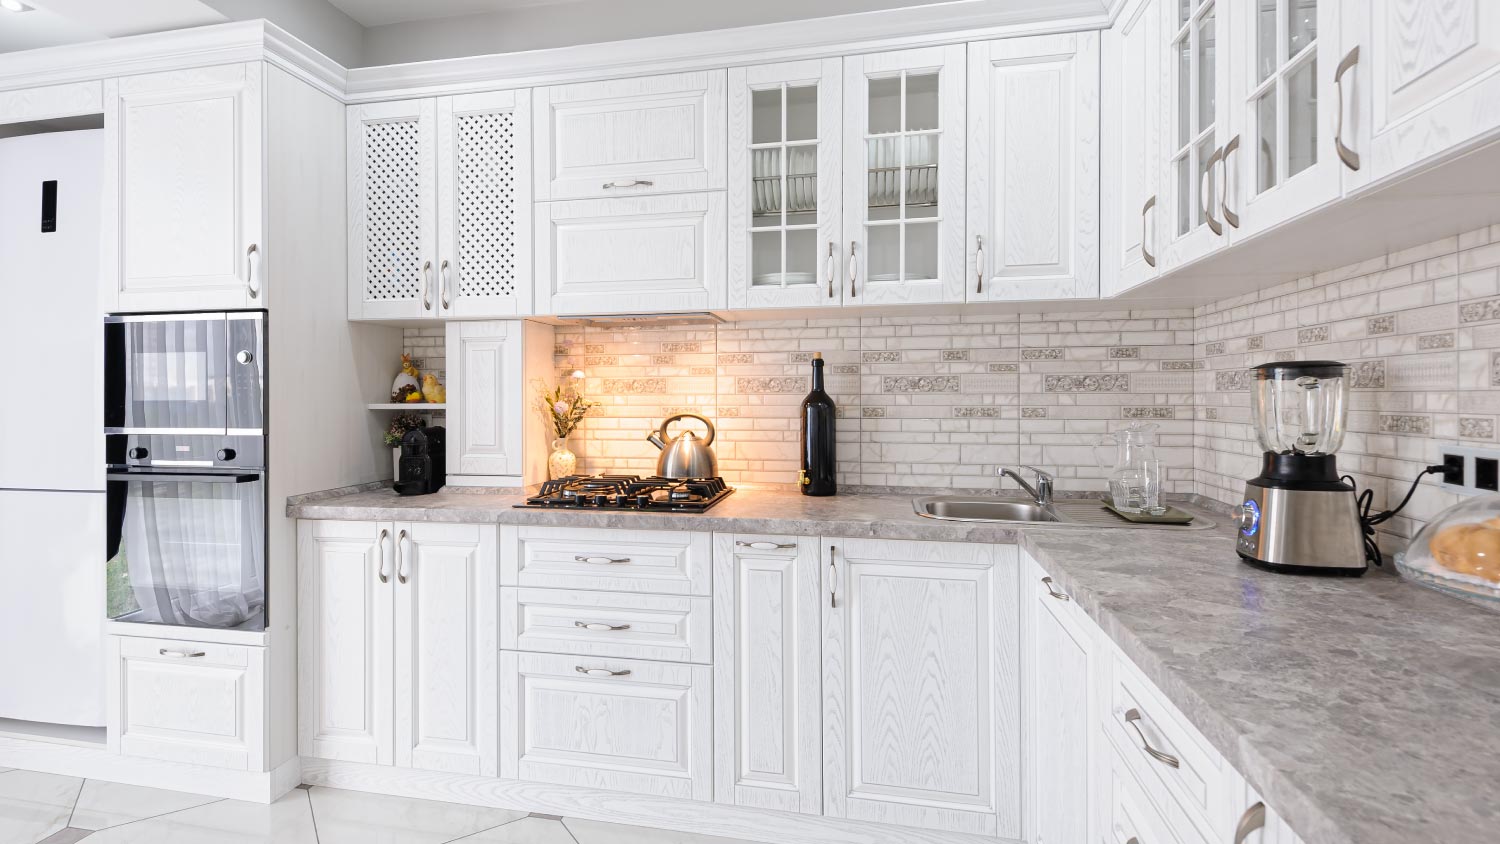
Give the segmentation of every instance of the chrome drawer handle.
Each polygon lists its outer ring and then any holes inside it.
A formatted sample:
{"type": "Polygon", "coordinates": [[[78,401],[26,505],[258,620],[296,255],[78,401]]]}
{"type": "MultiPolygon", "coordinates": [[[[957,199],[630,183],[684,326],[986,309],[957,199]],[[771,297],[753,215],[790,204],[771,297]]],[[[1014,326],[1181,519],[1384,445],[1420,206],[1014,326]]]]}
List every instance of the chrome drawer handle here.
{"type": "Polygon", "coordinates": [[[259,254],[258,245],[252,243],[247,248],[246,254],[247,268],[247,276],[246,281],[248,294],[252,300],[258,298],[260,287],[256,279],[255,270],[259,262],[259,254]]]}
{"type": "Polygon", "coordinates": [[[604,668],[587,668],[580,665],[575,667],[576,672],[587,676],[614,677],[619,677],[631,675],[631,670],[627,669],[621,670],[612,670],[604,668]]]}
{"type": "Polygon", "coordinates": [[[422,268],[423,279],[422,302],[424,310],[431,310],[431,301],[430,297],[432,282],[432,266],[431,261],[424,261],[422,268]]]}
{"type": "Polygon", "coordinates": [[[1343,76],[1358,64],[1360,53],[1360,45],[1355,45],[1353,49],[1343,58],[1337,67],[1334,77],[1334,83],[1338,97],[1334,138],[1336,151],[1341,161],[1351,170],[1358,171],[1362,165],[1359,154],[1344,144],[1343,137],[1344,131],[1344,91],[1343,76]]]}
{"type": "Polygon", "coordinates": [[[1242,844],[1251,833],[1264,828],[1266,824],[1266,808],[1263,802],[1257,802],[1248,808],[1241,817],[1236,827],[1233,844],[1242,844]]]}
{"type": "Polygon", "coordinates": [[[402,552],[402,544],[407,540],[407,532],[404,528],[398,534],[395,545],[396,567],[397,578],[399,583],[404,584],[408,583],[408,577],[406,573],[406,556],[402,552]]]}
{"type": "Polygon", "coordinates": [[[594,631],[623,631],[631,629],[631,625],[627,624],[615,625],[611,625],[607,623],[594,622],[574,621],[574,627],[594,631]]]}
{"type": "Polygon", "coordinates": [[[588,556],[578,555],[573,558],[577,562],[592,564],[622,564],[631,562],[631,558],[613,558],[605,556],[588,556]]]}
{"type": "Polygon", "coordinates": [[[1141,210],[1142,224],[1142,242],[1140,251],[1146,264],[1153,268],[1157,266],[1156,256],[1148,250],[1149,238],[1147,232],[1147,215],[1157,203],[1157,196],[1153,195],[1146,202],[1141,210]]]}
{"type": "Polygon", "coordinates": [[[784,550],[797,548],[796,543],[777,543],[761,541],[748,542],[742,541],[736,541],[735,546],[757,550],[784,550]]]}
{"type": "Polygon", "coordinates": [[[1069,595],[1056,589],[1053,585],[1053,581],[1051,577],[1044,577],[1040,580],[1046,587],[1050,596],[1061,601],[1070,601],[1071,599],[1069,595]]]}
{"type": "Polygon", "coordinates": [[[186,658],[197,658],[206,656],[206,652],[198,651],[178,651],[162,648],[157,652],[162,656],[181,659],[186,658]]]}
{"type": "Polygon", "coordinates": [[[1175,756],[1156,749],[1152,746],[1142,730],[1138,722],[1142,720],[1142,716],[1138,709],[1131,708],[1124,715],[1125,722],[1134,729],[1141,740],[1143,750],[1151,757],[1173,768],[1180,768],[1180,760],[1175,756]]]}
{"type": "Polygon", "coordinates": [[[380,557],[380,565],[377,573],[379,581],[384,584],[389,582],[389,577],[386,571],[386,559],[385,542],[389,535],[389,531],[383,528],[380,532],[377,541],[380,557]]]}
{"type": "Polygon", "coordinates": [[[625,180],[616,180],[603,183],[602,188],[605,189],[620,188],[639,187],[649,187],[654,185],[654,181],[641,179],[627,179],[625,180]]]}

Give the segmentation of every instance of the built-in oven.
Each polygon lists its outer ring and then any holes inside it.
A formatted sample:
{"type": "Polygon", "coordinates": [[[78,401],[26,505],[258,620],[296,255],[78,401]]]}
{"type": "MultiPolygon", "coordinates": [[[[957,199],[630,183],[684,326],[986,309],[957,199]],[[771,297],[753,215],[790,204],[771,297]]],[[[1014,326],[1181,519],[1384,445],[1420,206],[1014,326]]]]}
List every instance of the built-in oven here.
{"type": "Polygon", "coordinates": [[[105,416],[107,521],[106,576],[108,616],[116,621],[258,631],[266,626],[267,439],[265,432],[265,311],[109,316],[105,322],[105,416]]]}

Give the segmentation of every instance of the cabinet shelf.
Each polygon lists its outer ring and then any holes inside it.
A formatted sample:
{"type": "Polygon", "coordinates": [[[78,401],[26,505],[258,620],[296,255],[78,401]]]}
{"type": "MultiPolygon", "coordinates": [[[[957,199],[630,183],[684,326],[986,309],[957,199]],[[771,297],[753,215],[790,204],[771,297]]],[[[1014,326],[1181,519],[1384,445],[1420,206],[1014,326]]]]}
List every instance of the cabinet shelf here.
{"type": "Polygon", "coordinates": [[[426,402],[414,403],[397,403],[385,402],[383,403],[371,403],[367,405],[367,409],[373,411],[398,411],[433,412],[446,410],[446,403],[430,403],[426,402]]]}

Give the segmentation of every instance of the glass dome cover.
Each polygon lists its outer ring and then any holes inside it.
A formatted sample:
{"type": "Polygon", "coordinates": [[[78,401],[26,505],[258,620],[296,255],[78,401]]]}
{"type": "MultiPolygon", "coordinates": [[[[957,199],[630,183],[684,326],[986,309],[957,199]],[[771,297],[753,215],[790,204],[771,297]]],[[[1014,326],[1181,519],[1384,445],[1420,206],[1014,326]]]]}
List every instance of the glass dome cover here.
{"type": "Polygon", "coordinates": [[[1402,575],[1423,585],[1468,599],[1500,606],[1500,494],[1488,494],[1467,499],[1437,515],[1422,528],[1405,549],[1396,555],[1395,562],[1402,575]]]}
{"type": "Polygon", "coordinates": [[[1284,454],[1327,455],[1336,452],[1341,445],[1346,423],[1348,385],[1346,364],[1334,361],[1293,361],[1262,364],[1251,369],[1256,378],[1252,395],[1252,409],[1258,441],[1262,450],[1284,454]]]}

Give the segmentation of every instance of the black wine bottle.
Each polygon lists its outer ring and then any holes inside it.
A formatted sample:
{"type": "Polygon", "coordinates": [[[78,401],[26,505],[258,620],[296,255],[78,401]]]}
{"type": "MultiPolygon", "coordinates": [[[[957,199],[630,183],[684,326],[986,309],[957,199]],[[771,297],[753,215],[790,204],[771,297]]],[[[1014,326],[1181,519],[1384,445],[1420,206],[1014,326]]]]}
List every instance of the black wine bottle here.
{"type": "Polygon", "coordinates": [[[824,364],[820,353],[814,353],[812,360],[812,389],[801,404],[800,461],[799,487],[803,495],[818,496],[836,495],[836,406],[825,391],[824,364]]]}

